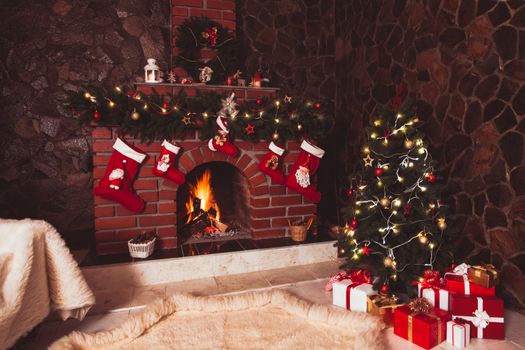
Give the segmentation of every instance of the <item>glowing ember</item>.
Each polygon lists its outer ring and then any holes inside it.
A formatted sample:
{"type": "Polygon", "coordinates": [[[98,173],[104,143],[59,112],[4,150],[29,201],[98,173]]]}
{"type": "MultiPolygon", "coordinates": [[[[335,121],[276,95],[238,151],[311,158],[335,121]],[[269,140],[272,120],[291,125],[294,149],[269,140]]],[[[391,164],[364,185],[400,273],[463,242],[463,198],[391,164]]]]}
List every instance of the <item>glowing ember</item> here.
{"type": "Polygon", "coordinates": [[[212,217],[208,214],[210,217],[210,219],[220,220],[220,211],[218,206],[214,199],[212,190],[211,185],[211,173],[207,168],[202,175],[200,179],[198,179],[196,184],[189,184],[189,198],[186,204],[186,210],[189,215],[188,216],[187,224],[194,220],[195,211],[194,204],[194,199],[197,198],[200,200],[200,209],[207,213],[213,208],[216,212],[216,216],[212,217]]]}

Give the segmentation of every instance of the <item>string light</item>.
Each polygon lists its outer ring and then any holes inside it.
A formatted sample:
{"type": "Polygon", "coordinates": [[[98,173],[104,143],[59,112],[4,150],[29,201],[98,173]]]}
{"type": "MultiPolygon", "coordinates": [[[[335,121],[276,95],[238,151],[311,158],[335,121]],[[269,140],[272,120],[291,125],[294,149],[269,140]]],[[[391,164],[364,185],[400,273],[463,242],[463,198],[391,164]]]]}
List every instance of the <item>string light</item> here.
{"type": "Polygon", "coordinates": [[[381,124],[381,120],[375,120],[374,123],[375,126],[380,126],[381,124]]]}
{"type": "Polygon", "coordinates": [[[276,132],[274,132],[272,136],[273,140],[277,140],[279,138],[279,134],[276,132]]]}
{"type": "Polygon", "coordinates": [[[120,86],[116,86],[115,89],[117,92],[121,93],[122,91],[121,87],[120,86]]]}
{"type": "Polygon", "coordinates": [[[110,108],[114,108],[115,106],[115,101],[114,103],[111,99],[108,103],[108,105],[110,108]]]}
{"type": "Polygon", "coordinates": [[[148,109],[148,104],[144,104],[143,109],[146,110],[148,109]]]}
{"type": "Polygon", "coordinates": [[[297,127],[298,130],[301,130],[302,129],[302,125],[300,124],[298,124],[297,127]]]}
{"type": "Polygon", "coordinates": [[[279,118],[275,118],[274,121],[277,125],[278,124],[280,123],[280,119],[279,118]]]}
{"type": "Polygon", "coordinates": [[[84,97],[87,99],[89,99],[93,96],[88,92],[87,91],[84,93],[84,97]]]}
{"type": "Polygon", "coordinates": [[[208,114],[209,113],[205,112],[201,115],[205,118],[208,118],[208,114]]]}

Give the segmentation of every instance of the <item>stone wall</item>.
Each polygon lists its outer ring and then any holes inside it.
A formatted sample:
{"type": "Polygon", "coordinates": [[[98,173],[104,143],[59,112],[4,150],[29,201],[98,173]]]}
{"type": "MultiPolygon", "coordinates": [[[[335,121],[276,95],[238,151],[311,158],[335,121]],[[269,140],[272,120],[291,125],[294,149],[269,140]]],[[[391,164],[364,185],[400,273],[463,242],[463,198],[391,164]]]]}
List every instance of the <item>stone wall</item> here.
{"type": "MultiPolygon", "coordinates": [[[[465,259],[471,263],[491,262],[502,271],[501,293],[511,302],[525,307],[525,163],[523,137],[525,129],[525,1],[459,0],[357,0],[349,2],[338,0],[336,6],[336,51],[338,75],[337,113],[349,115],[349,134],[356,140],[362,139],[362,126],[368,124],[369,116],[377,105],[388,103],[399,82],[407,84],[410,94],[418,99],[421,117],[427,122],[427,130],[434,158],[440,163],[440,173],[448,178],[447,191],[451,199],[452,210],[458,217],[455,223],[460,230],[456,260],[460,262],[465,259]]],[[[347,144],[348,159],[356,159],[360,141],[347,144]]]]}
{"type": "Polygon", "coordinates": [[[90,130],[79,127],[75,115],[64,108],[62,103],[68,90],[75,90],[88,83],[112,86],[117,83],[132,82],[142,77],[146,57],[158,57],[162,67],[166,68],[170,50],[169,13],[170,9],[168,0],[100,0],[92,1],[70,0],[22,0],[18,1],[2,1],[0,8],[0,122],[0,217],[18,218],[29,217],[47,219],[66,237],[70,245],[84,245],[93,241],[94,221],[93,216],[91,148],[90,130]]]}
{"type": "MultiPolygon", "coordinates": [[[[284,93],[313,98],[323,97],[331,107],[335,102],[336,77],[335,72],[335,0],[237,0],[237,36],[243,49],[239,60],[244,63],[245,71],[252,72],[260,66],[268,66],[272,77],[272,86],[279,86],[284,93]]],[[[336,128],[318,143],[326,152],[318,171],[318,186],[323,195],[319,207],[320,221],[325,222],[335,222],[339,209],[334,205],[338,186],[334,181],[334,175],[338,170],[339,150],[343,140],[343,135],[336,135],[342,128],[336,128]],[[341,142],[332,142],[335,136],[341,142]]]]}

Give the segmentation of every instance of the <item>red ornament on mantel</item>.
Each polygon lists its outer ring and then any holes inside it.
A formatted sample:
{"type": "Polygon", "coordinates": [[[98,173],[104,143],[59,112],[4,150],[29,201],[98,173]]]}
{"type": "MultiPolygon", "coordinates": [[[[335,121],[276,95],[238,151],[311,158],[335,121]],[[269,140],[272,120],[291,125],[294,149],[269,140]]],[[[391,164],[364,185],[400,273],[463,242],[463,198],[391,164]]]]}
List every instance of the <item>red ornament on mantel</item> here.
{"type": "Polygon", "coordinates": [[[101,114],[97,111],[95,111],[93,115],[93,118],[97,120],[101,118],[101,114]]]}
{"type": "Polygon", "coordinates": [[[383,172],[383,169],[381,168],[376,168],[374,171],[375,175],[378,176],[382,176],[383,172]]]}
{"type": "Polygon", "coordinates": [[[256,104],[259,105],[263,104],[262,103],[262,98],[261,100],[260,98],[256,100],[256,104]]]}
{"type": "Polygon", "coordinates": [[[318,101],[315,105],[315,108],[320,109],[321,105],[318,101]]]}

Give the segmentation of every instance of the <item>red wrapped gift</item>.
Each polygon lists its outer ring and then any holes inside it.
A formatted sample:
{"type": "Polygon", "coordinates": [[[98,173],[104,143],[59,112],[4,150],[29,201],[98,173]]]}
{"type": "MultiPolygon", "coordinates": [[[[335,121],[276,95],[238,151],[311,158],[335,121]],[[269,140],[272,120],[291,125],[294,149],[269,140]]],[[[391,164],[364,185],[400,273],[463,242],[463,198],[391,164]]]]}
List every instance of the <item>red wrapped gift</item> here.
{"type": "Polygon", "coordinates": [[[504,305],[502,300],[496,297],[480,297],[455,294],[451,294],[449,301],[450,310],[454,318],[461,318],[469,322],[473,328],[471,332],[472,337],[494,339],[504,339],[504,305]]]}
{"type": "Polygon", "coordinates": [[[394,312],[394,334],[395,334],[413,343],[426,349],[429,349],[439,344],[446,339],[446,323],[451,320],[451,316],[449,312],[433,308],[424,298],[417,298],[408,305],[397,307],[394,312]],[[414,307],[414,303],[424,304],[424,308],[414,307]]]}
{"type": "Polygon", "coordinates": [[[466,264],[461,264],[455,268],[453,272],[445,273],[446,289],[452,292],[468,295],[475,296],[495,296],[495,287],[487,288],[477,284],[473,283],[468,280],[467,271],[470,266],[466,264]]]}

